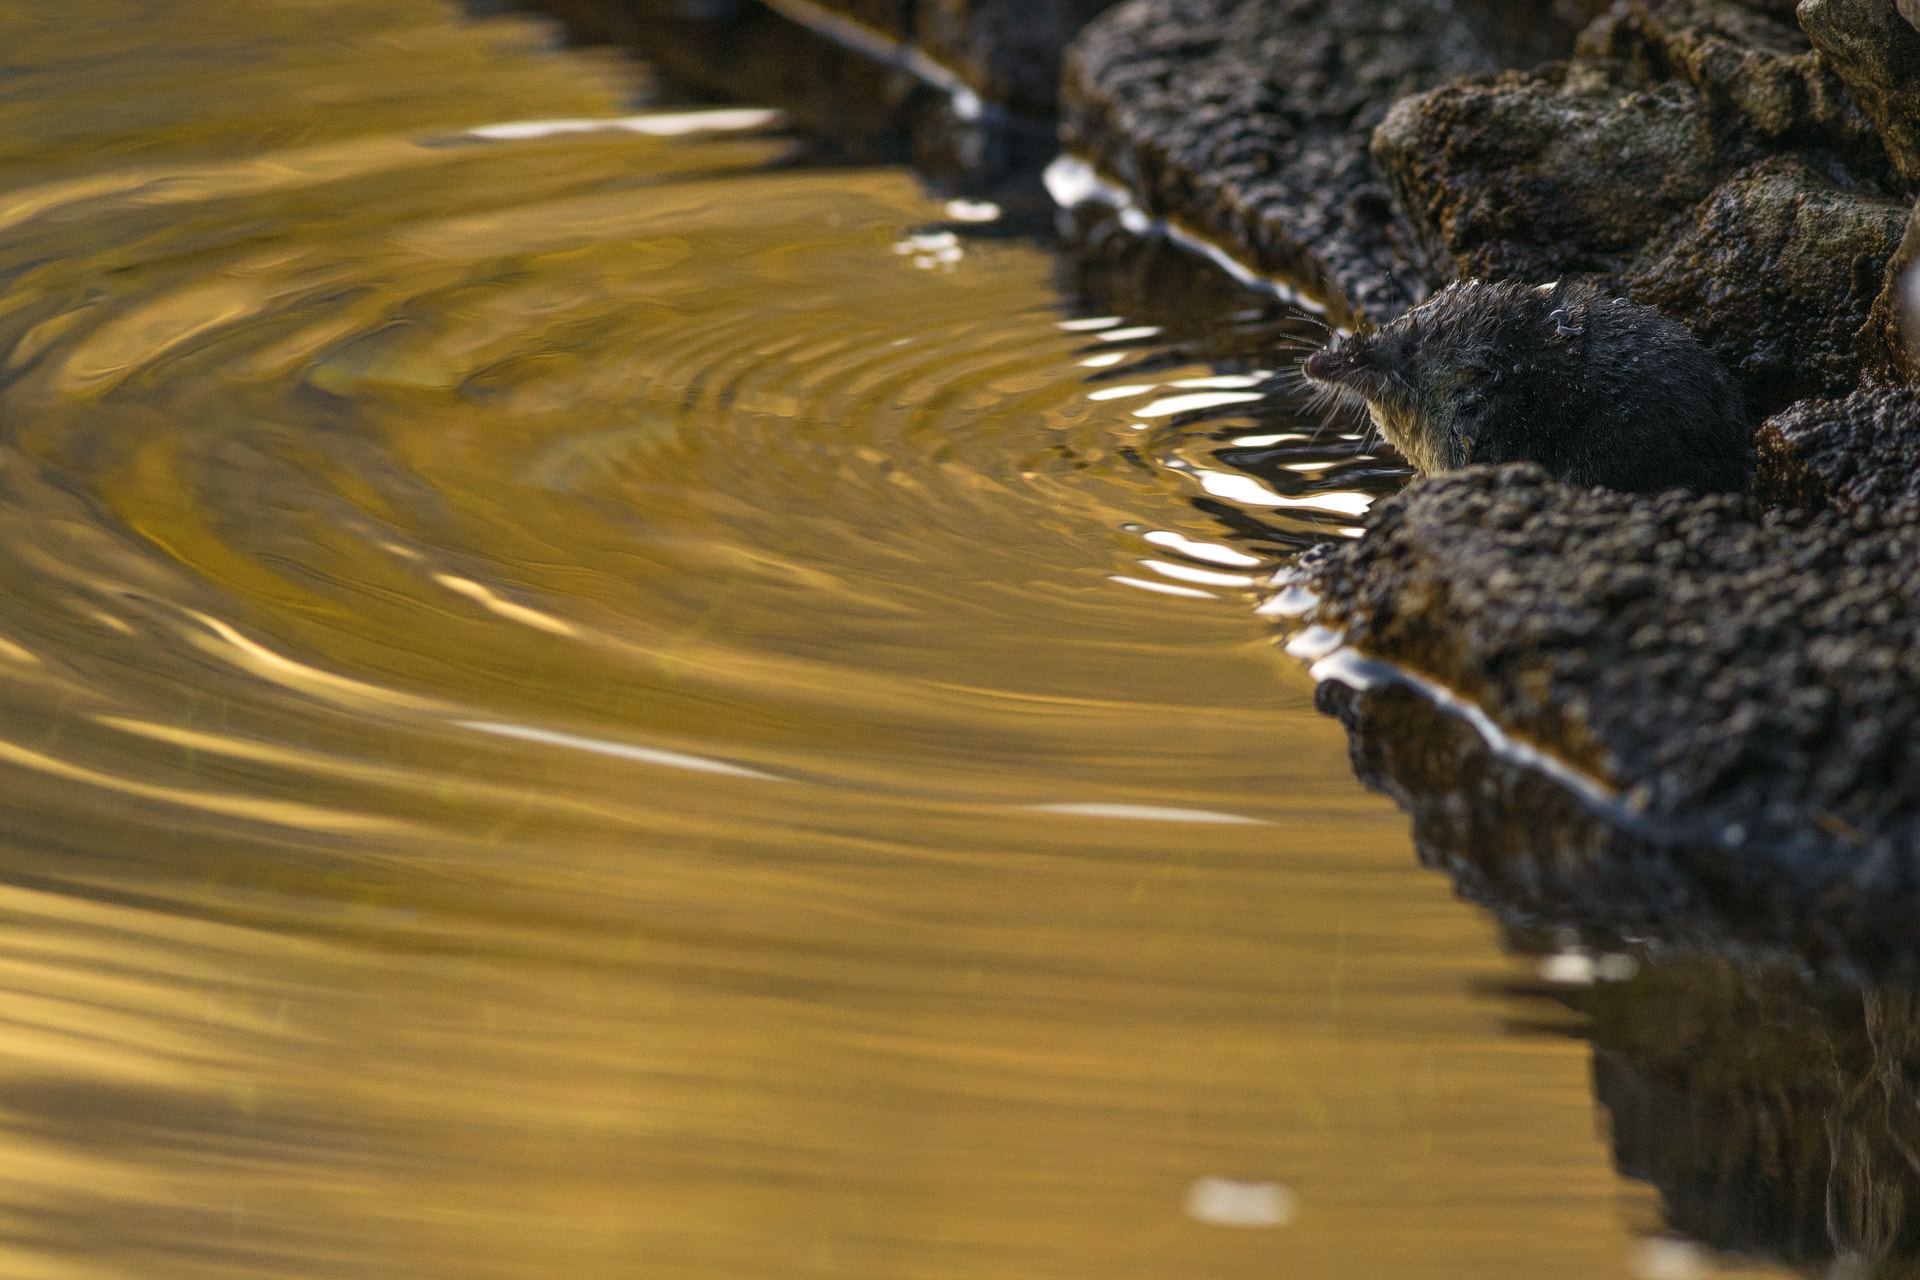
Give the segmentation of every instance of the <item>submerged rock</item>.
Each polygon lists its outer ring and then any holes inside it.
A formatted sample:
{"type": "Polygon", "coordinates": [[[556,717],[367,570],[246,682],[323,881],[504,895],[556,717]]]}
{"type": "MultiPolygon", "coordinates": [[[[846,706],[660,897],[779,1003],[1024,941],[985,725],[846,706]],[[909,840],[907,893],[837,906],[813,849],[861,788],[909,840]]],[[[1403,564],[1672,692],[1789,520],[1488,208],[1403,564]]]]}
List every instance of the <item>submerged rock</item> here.
{"type": "Polygon", "coordinates": [[[1755,438],[1759,460],[1755,486],[1756,496],[1767,502],[1816,509],[1829,506],[1845,513],[1888,512],[1920,501],[1920,386],[1858,392],[1842,400],[1808,400],[1768,420],[1755,438]]]}
{"type": "Polygon", "coordinates": [[[1063,73],[1062,126],[1065,147],[1126,187],[1147,213],[1178,222],[1230,252],[1257,273],[1287,279],[1342,320],[1355,313],[1382,322],[1424,298],[1433,272],[1368,153],[1369,135],[1394,101],[1459,76],[1532,63],[1565,50],[1574,30],[1545,4],[1465,5],[1435,0],[1132,0],[1091,24],[1068,50],[1063,73]]]}
{"type": "Polygon", "coordinates": [[[1461,472],[1422,482],[1377,508],[1362,538],[1324,554],[1314,571],[1323,600],[1315,620],[1343,632],[1353,650],[1432,680],[1483,711],[1491,725],[1591,778],[1605,823],[1655,847],[1695,849],[1694,876],[1710,873],[1728,901],[1750,901],[1793,914],[1817,898],[1832,929],[1899,907],[1902,930],[1920,903],[1920,520],[1763,509],[1749,499],[1664,494],[1653,498],[1571,489],[1524,465],[1461,472]]]}
{"type": "Polygon", "coordinates": [[[1741,171],[1653,239],[1620,272],[1620,288],[1627,297],[1685,321],[1692,334],[1738,377],[1756,418],[1777,412],[1800,398],[1843,396],[1860,384],[1863,353],[1855,338],[1880,292],[1909,214],[1905,204],[1837,182],[1797,156],[1777,156],[1741,171]]]}

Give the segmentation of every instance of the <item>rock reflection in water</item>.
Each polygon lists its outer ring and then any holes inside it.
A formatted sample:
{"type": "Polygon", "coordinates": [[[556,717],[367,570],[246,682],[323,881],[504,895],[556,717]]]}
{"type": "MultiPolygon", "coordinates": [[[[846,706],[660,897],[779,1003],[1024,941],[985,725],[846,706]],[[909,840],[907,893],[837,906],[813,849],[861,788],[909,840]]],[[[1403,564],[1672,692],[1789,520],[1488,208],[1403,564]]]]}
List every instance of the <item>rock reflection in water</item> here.
{"type": "Polygon", "coordinates": [[[1068,263],[996,222],[964,224],[904,169],[811,167],[759,116],[645,130],[526,127],[640,114],[607,62],[551,49],[523,22],[467,23],[427,0],[211,5],[77,0],[0,11],[10,141],[0,166],[0,1046],[0,1273],[25,1280],[438,1280],[1086,1277],[1617,1276],[1636,1240],[1590,1118],[1584,1047],[1557,1036],[1515,1035],[1474,985],[1505,970],[1487,921],[1414,864],[1392,806],[1355,787],[1302,673],[1275,659],[1244,587],[1287,547],[1351,529],[1342,512],[1290,507],[1260,536],[1195,480],[1234,439],[1275,494],[1364,490],[1354,445],[1251,378],[1298,316],[1146,251],[1068,263]],[[1152,399],[1258,394],[1143,418],[1152,399]],[[1090,397],[1129,382],[1165,388],[1140,399],[1090,397]]]}
{"type": "Polygon", "coordinates": [[[1828,935],[1814,967],[1778,919],[1744,920],[1689,851],[1641,841],[1596,818],[1581,798],[1539,772],[1501,758],[1473,728],[1399,683],[1361,691],[1331,679],[1318,687],[1318,703],[1347,727],[1352,763],[1362,781],[1389,794],[1410,814],[1421,861],[1448,872],[1462,893],[1492,909],[1520,950],[1551,953],[1541,969],[1560,999],[1588,1018],[1595,1095],[1609,1118],[1615,1159],[1622,1172],[1658,1187],[1668,1227],[1714,1247],[1861,1278],[1920,1275],[1920,995],[1885,973],[1909,971],[1877,938],[1864,950],[1828,935]]]}

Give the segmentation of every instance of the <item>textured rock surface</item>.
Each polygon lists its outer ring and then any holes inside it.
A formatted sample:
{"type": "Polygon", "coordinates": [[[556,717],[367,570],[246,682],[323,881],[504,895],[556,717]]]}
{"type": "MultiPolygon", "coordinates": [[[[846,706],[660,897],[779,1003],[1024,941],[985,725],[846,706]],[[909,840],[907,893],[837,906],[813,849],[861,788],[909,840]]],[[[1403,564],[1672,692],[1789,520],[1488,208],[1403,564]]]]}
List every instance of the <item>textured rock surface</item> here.
{"type": "Polygon", "coordinates": [[[1722,128],[1741,131],[1774,146],[1834,155],[1863,176],[1879,177],[1889,165],[1874,125],[1852,100],[1840,78],[1812,52],[1810,42],[1796,23],[1792,3],[1763,12],[1731,0],[1627,0],[1583,30],[1575,48],[1580,57],[1625,59],[1649,82],[1677,79],[1694,87],[1722,128]]]}
{"type": "Polygon", "coordinates": [[[1755,439],[1760,460],[1755,483],[1755,496],[1766,502],[1812,508],[1830,506],[1843,512],[1892,511],[1907,504],[1920,504],[1920,386],[1858,392],[1842,400],[1806,400],[1766,421],[1755,439]]]}
{"type": "Polygon", "coordinates": [[[1877,127],[1893,165],[1909,190],[1920,187],[1920,31],[1902,17],[1892,0],[1801,0],[1796,10],[1800,24],[1826,63],[1830,65],[1877,127]]]}
{"type": "Polygon", "coordinates": [[[1260,273],[1287,278],[1340,313],[1347,299],[1375,321],[1389,318],[1424,296],[1429,270],[1367,152],[1370,133],[1394,100],[1464,74],[1534,63],[1571,43],[1572,25],[1557,22],[1546,5],[1511,4],[1512,13],[1436,0],[1133,0],[1091,24],[1069,49],[1063,73],[1062,124],[1066,147],[1125,185],[1150,213],[1176,220],[1234,252],[1260,273]]]}
{"type": "Polygon", "coordinates": [[[1595,21],[1578,38],[1579,57],[1569,64],[1447,86],[1396,105],[1375,135],[1374,150],[1440,272],[1465,277],[1540,280],[1590,273],[1626,296],[1681,320],[1738,378],[1757,417],[1804,397],[1843,395],[1859,385],[1863,370],[1887,364],[1884,352],[1860,336],[1883,289],[1910,202],[1890,194],[1901,184],[1872,123],[1800,31],[1780,16],[1727,0],[1630,0],[1595,21]]]}
{"type": "Polygon", "coordinates": [[[1883,287],[1856,338],[1866,379],[1873,385],[1920,384],[1920,203],[1916,203],[1908,220],[1903,237],[1890,262],[1883,287]]]}
{"type": "Polygon", "coordinates": [[[1623,295],[1684,321],[1696,338],[1737,376],[1756,420],[1805,397],[1845,395],[1860,383],[1863,351],[1855,339],[1880,291],[1908,217],[1906,204],[1842,185],[1797,156],[1777,156],[1742,171],[1656,237],[1622,271],[1618,281],[1623,295]]]}
{"type": "Polygon", "coordinates": [[[1485,709],[1497,724],[1619,788],[1612,819],[1653,841],[1717,851],[1717,874],[1735,895],[1832,894],[1835,912],[1920,891],[1920,522],[1761,509],[1748,499],[1629,496],[1557,486],[1532,466],[1471,470],[1422,482],[1377,508],[1362,539],[1329,552],[1317,565],[1322,623],[1341,628],[1360,651],[1432,677],[1485,709]]]}
{"type": "Polygon", "coordinates": [[[1585,60],[1453,84],[1396,104],[1373,137],[1373,153],[1425,238],[1440,273],[1459,278],[1553,280],[1567,273],[1614,274],[1671,220],[1707,196],[1725,178],[1762,155],[1757,145],[1721,130],[1696,89],[1682,81],[1649,82],[1626,62],[1585,60]]]}
{"type": "Polygon", "coordinates": [[[1821,168],[1872,183],[1888,172],[1885,154],[1871,125],[1790,21],[1728,0],[1632,0],[1597,19],[1580,35],[1573,63],[1442,88],[1396,106],[1374,138],[1374,153],[1429,241],[1438,267],[1454,275],[1552,277],[1566,271],[1613,273],[1671,218],[1685,211],[1736,170],[1787,147],[1804,152],[1821,168]]]}

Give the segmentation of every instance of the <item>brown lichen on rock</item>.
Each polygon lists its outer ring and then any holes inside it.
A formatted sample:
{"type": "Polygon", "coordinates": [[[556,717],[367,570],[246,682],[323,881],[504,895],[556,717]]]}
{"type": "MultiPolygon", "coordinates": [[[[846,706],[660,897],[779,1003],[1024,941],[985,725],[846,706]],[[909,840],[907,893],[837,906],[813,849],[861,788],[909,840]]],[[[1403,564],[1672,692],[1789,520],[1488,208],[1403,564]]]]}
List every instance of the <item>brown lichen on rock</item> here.
{"type": "Polygon", "coordinates": [[[1754,495],[1767,503],[1812,508],[1831,506],[1843,512],[1890,512],[1920,504],[1920,386],[1861,391],[1840,400],[1806,400],[1769,419],[1755,438],[1759,461],[1754,495]]]}
{"type": "Polygon", "coordinates": [[[1647,244],[1620,273],[1619,285],[1625,296],[1677,318],[1739,379],[1755,418],[1773,414],[1800,398],[1843,396],[1859,385],[1863,353],[1855,339],[1880,291],[1907,219],[1906,205],[1834,179],[1796,156],[1777,156],[1743,170],[1647,244]]]}

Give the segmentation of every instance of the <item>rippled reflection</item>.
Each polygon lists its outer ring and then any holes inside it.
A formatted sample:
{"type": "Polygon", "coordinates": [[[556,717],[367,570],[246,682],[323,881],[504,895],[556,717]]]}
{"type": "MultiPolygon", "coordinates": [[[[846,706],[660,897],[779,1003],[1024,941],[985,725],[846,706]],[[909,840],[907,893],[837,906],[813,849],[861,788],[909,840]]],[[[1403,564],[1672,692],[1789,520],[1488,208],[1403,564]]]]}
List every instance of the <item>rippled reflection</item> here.
{"type": "Polygon", "coordinates": [[[1412,864],[1397,813],[1359,790],[1301,672],[1271,649],[1250,588],[1291,547],[1338,535],[1403,473],[1334,423],[1302,421],[1265,375],[1309,322],[1139,247],[1065,263],[895,170],[810,169],[766,113],[629,102],[629,71],[517,21],[469,22],[425,0],[217,6],[80,0],[4,13],[8,138],[0,165],[0,761],[0,983],[7,1027],[0,1067],[0,1271],[24,1277],[1301,1275],[1617,1275],[1659,1223],[1593,1134],[1585,1047],[1560,1035],[1510,1035],[1491,925],[1412,864]]]}

